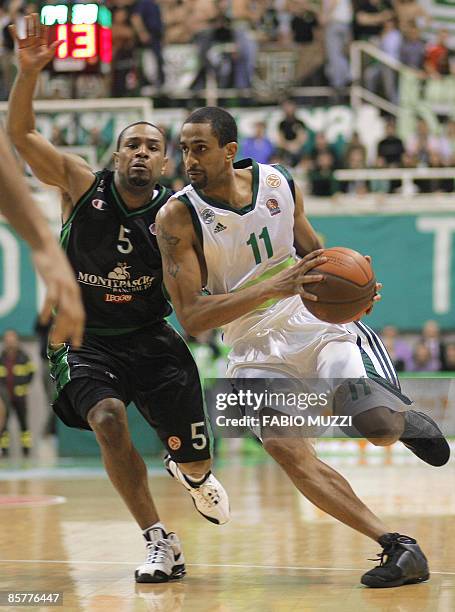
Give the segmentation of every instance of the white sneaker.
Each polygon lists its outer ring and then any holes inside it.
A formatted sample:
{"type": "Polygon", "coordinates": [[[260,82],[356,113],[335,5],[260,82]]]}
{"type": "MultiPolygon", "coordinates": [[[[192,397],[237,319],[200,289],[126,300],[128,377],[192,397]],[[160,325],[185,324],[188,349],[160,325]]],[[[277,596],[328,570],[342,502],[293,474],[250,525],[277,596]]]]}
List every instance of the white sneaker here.
{"type": "Polygon", "coordinates": [[[204,481],[200,484],[192,484],[187,480],[175,461],[171,459],[169,454],[164,459],[165,466],[170,475],[180,482],[189,492],[193,500],[195,506],[199,513],[211,522],[219,525],[227,523],[230,518],[230,511],[228,495],[219,481],[218,481],[210,471],[204,481]]]}
{"type": "Polygon", "coordinates": [[[145,563],[137,568],[135,572],[135,578],[137,583],[151,583],[166,582],[170,580],[181,578],[185,575],[185,571],[184,558],[180,541],[174,532],[167,533],[161,528],[158,527],[150,529],[144,537],[146,538],[147,556],[145,563]]]}

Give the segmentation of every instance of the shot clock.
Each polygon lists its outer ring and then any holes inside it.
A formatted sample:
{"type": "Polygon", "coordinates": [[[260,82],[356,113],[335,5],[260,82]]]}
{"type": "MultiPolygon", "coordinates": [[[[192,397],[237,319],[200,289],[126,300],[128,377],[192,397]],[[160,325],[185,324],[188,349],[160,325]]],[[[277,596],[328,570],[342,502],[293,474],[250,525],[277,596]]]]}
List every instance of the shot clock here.
{"type": "Polygon", "coordinates": [[[41,7],[40,14],[41,23],[48,26],[50,31],[49,42],[61,39],[62,42],[56,51],[56,55],[50,67],[54,72],[63,73],[104,73],[108,71],[112,60],[112,20],[111,11],[105,6],[93,2],[89,3],[75,3],[47,4],[41,7]]]}

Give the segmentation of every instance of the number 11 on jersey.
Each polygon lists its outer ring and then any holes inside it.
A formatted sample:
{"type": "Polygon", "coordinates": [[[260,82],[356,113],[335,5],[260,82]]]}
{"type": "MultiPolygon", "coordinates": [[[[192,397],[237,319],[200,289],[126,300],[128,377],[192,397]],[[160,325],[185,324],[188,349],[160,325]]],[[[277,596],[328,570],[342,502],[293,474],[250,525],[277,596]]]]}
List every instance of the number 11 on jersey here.
{"type": "MultiPolygon", "coordinates": [[[[259,247],[258,240],[255,233],[251,233],[247,242],[245,243],[250,246],[251,246],[255,260],[255,264],[261,264],[262,259],[259,247]]],[[[273,249],[267,227],[265,225],[259,235],[259,239],[261,239],[264,241],[267,257],[269,260],[273,255],[273,249]]]]}

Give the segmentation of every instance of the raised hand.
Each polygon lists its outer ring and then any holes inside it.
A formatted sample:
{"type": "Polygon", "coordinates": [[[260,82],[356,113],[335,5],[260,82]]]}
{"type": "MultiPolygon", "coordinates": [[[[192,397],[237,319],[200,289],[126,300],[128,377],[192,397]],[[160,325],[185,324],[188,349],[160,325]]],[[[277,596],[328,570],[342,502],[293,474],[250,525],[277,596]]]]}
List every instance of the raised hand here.
{"type": "Polygon", "coordinates": [[[40,72],[48,63],[54,57],[55,51],[62,41],[56,41],[48,45],[48,27],[41,24],[37,12],[33,14],[25,17],[26,33],[25,38],[19,38],[15,25],[9,25],[9,32],[17,44],[17,55],[20,69],[23,73],[36,72],[40,72]]]}

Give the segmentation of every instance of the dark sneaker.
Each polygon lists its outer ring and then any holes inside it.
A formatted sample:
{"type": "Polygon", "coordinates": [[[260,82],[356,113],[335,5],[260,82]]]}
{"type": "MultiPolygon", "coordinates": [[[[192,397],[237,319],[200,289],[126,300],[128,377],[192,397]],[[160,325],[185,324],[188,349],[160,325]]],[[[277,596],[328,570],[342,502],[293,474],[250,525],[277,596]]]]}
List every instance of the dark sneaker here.
{"type": "Polygon", "coordinates": [[[372,588],[386,588],[418,583],[428,580],[430,575],[427,560],[416,541],[410,537],[396,533],[387,533],[379,539],[379,543],[383,547],[383,551],[378,555],[379,565],[364,574],[361,579],[361,583],[372,588]]]}
{"type": "Polygon", "coordinates": [[[445,465],[448,461],[450,457],[450,448],[443,434],[435,422],[425,413],[410,410],[405,413],[405,427],[403,435],[399,440],[418,457],[430,465],[439,467],[445,465]]]}

